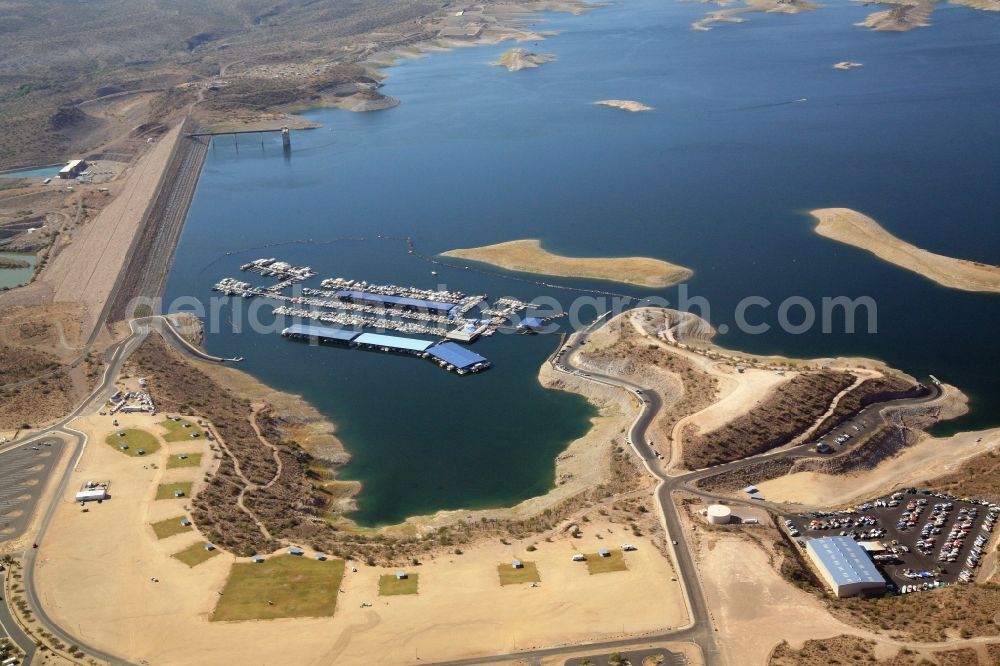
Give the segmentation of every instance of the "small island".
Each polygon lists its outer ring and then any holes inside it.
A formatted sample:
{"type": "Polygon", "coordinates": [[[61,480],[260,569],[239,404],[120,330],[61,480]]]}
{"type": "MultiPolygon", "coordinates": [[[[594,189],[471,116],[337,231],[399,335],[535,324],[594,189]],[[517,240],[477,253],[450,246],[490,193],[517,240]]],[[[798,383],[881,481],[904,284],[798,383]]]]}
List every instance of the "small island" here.
{"type": "Polygon", "coordinates": [[[536,68],[546,63],[556,60],[556,56],[549,54],[541,54],[530,52],[522,48],[512,48],[503,53],[498,60],[490,62],[491,65],[505,67],[511,72],[518,71],[525,69],[536,68]]]}
{"type": "Polygon", "coordinates": [[[884,260],[928,278],[944,286],[968,291],[989,292],[1000,292],[1000,267],[936,254],[920,248],[900,239],[887,231],[871,218],[857,211],[846,208],[830,208],[809,211],[819,222],[814,231],[823,236],[865,250],[884,260]]]}
{"type": "Polygon", "coordinates": [[[487,264],[508,270],[553,276],[604,280],[650,288],[664,288],[681,282],[693,276],[693,271],[685,267],[648,257],[572,257],[557,255],[544,250],[538,239],[523,239],[474,248],[458,249],[445,252],[440,256],[462,258],[487,264]]]}
{"type": "Polygon", "coordinates": [[[644,112],[652,110],[654,108],[637,101],[630,100],[607,99],[594,102],[594,104],[615,108],[631,112],[644,112]]]}
{"type": "Polygon", "coordinates": [[[842,61],[833,65],[834,69],[842,70],[846,71],[855,68],[863,66],[863,64],[861,63],[849,61],[842,61]]]}

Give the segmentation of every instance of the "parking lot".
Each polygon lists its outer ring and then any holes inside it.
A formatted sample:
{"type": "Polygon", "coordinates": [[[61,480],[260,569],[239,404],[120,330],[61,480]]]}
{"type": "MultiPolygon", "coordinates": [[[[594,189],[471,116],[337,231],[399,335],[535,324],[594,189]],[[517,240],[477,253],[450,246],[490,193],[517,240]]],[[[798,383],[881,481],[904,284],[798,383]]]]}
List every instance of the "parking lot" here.
{"type": "Polygon", "coordinates": [[[0,454],[0,551],[4,542],[20,537],[29,524],[41,494],[54,467],[60,458],[64,442],[57,438],[50,438],[34,443],[25,445],[0,454]]]}
{"type": "Polygon", "coordinates": [[[865,542],[871,556],[890,584],[890,591],[906,593],[972,580],[991,541],[993,526],[1000,514],[1000,507],[975,500],[961,500],[952,496],[911,489],[873,500],[846,511],[809,513],[784,517],[786,530],[804,548],[805,540],[829,536],[852,536],[857,542],[865,542]]]}

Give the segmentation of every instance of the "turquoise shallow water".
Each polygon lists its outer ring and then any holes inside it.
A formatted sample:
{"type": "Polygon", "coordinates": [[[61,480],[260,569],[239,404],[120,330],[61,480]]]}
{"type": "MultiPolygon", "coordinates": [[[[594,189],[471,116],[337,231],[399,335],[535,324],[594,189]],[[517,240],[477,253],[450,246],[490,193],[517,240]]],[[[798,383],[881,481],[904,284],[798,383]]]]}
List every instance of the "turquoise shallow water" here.
{"type": "MultiPolygon", "coordinates": [[[[696,33],[688,25],[706,12],[705,5],[637,0],[580,16],[546,15],[537,25],[561,33],[531,48],[560,58],[536,70],[513,73],[486,65],[511,45],[445,52],[390,68],[385,92],[404,101],[395,109],[365,115],[326,110],[308,113],[323,129],[293,133],[293,151],[286,158],[276,137],[215,140],[182,237],[166,296],[209,298],[211,285],[252,257],[273,256],[315,267],[321,275],[454,288],[522,298],[556,296],[567,310],[574,294],[462,270],[440,269],[437,278],[399,242],[375,236],[412,236],[423,254],[525,237],[540,237],[548,249],[573,255],[651,255],[695,269],[688,293],[708,299],[712,323],[731,327],[719,344],[753,352],[800,356],[861,355],[879,358],[916,375],[936,374],[971,394],[973,412],[950,428],[994,425],[1000,401],[994,333],[1000,321],[1000,296],[954,291],[813,234],[806,210],[839,205],[862,210],[908,241],[937,252],[994,263],[1000,259],[1000,122],[1000,16],[940,4],[931,28],[898,34],[876,33],[852,26],[872,10],[842,1],[800,16],[748,15],[749,22],[696,33]],[[777,326],[777,303],[798,296],[820,308],[822,297],[871,297],[877,304],[877,332],[782,332],[777,326]],[[734,325],[736,307],[747,296],[765,297],[773,307],[754,310],[750,319],[772,325],[766,334],[741,333],[734,325]],[[633,115],[591,104],[605,98],[638,99],[656,110],[633,115]],[[362,235],[366,240],[256,248],[290,240],[328,240],[362,235]],[[849,73],[831,69],[841,59],[865,63],[849,73]]],[[[551,337],[498,336],[473,347],[496,365],[482,376],[459,378],[416,359],[290,344],[274,333],[234,332],[238,317],[227,307],[205,343],[211,352],[245,356],[244,368],[276,387],[300,393],[333,418],[354,459],[344,473],[363,482],[358,521],[379,524],[438,509],[507,505],[552,487],[555,455],[586,430],[591,411],[582,398],[539,388],[536,370],[557,342],[551,337]]],[[[677,288],[654,292],[597,282],[558,280],[562,284],[678,300],[677,288]]]]}
{"type": "Polygon", "coordinates": [[[8,259],[22,261],[26,261],[29,265],[25,268],[0,269],[0,288],[11,288],[23,285],[30,281],[37,259],[36,255],[29,253],[7,252],[0,252],[0,259],[8,259]]]}
{"type": "Polygon", "coordinates": [[[59,165],[38,167],[0,172],[0,178],[52,178],[56,177],[61,169],[64,165],[59,165]]]}

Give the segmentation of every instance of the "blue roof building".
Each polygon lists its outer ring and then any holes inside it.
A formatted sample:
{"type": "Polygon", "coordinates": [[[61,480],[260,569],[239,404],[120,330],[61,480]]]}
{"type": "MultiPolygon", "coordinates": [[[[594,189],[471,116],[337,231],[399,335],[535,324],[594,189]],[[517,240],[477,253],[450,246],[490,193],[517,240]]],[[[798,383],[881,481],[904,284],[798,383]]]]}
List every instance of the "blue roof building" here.
{"type": "Polygon", "coordinates": [[[386,348],[392,351],[415,353],[423,353],[434,343],[430,341],[412,338],[372,333],[364,333],[354,338],[354,343],[359,346],[379,348],[386,348]]]}
{"type": "Polygon", "coordinates": [[[875,566],[865,550],[849,536],[836,536],[814,539],[806,541],[806,551],[824,579],[831,587],[835,595],[839,597],[855,596],[865,591],[884,591],[887,582],[875,566]]]}
{"type": "Polygon", "coordinates": [[[281,334],[285,337],[289,337],[295,339],[314,339],[320,342],[348,344],[360,335],[359,333],[331,327],[305,324],[295,324],[284,329],[281,334]]]}
{"type": "Polygon", "coordinates": [[[465,370],[470,369],[474,366],[484,367],[489,365],[489,360],[472,351],[453,342],[445,342],[432,346],[427,350],[430,356],[436,360],[452,365],[459,370],[465,370]]]}

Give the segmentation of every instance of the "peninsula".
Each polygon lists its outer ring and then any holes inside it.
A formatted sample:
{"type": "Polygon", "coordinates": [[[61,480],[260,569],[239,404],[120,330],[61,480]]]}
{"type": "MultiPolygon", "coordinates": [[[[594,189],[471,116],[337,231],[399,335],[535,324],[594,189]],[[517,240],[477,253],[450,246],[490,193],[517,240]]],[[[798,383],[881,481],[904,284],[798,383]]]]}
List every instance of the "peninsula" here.
{"type": "Polygon", "coordinates": [[[536,68],[546,63],[556,60],[556,56],[549,54],[541,54],[530,52],[522,48],[512,48],[503,53],[498,60],[490,62],[491,65],[506,67],[509,72],[519,71],[523,69],[536,68]]]}
{"type": "Polygon", "coordinates": [[[936,254],[917,247],[892,235],[871,218],[857,211],[845,208],[815,209],[809,213],[820,222],[814,230],[822,236],[865,250],[884,260],[928,278],[944,286],[969,291],[1000,292],[1000,267],[936,254]]]}
{"type": "Polygon", "coordinates": [[[463,258],[499,267],[507,270],[562,277],[584,278],[613,281],[648,288],[663,288],[683,281],[693,276],[693,271],[685,267],[648,257],[570,257],[553,254],[543,249],[538,239],[522,239],[474,248],[458,249],[443,252],[442,256],[463,258]]]}

